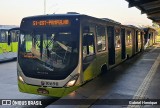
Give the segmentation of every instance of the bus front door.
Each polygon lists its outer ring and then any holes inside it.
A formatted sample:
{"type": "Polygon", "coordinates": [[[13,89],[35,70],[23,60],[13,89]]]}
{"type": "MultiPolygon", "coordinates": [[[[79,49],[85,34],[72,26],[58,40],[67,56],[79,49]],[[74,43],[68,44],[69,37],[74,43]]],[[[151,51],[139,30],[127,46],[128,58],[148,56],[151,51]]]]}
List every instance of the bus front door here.
{"type": "Polygon", "coordinates": [[[95,53],[94,38],[94,34],[92,33],[85,34],[87,33],[83,34],[83,46],[82,44],[83,48],[83,59],[82,63],[83,61],[82,65],[83,63],[82,69],[83,67],[84,77],[83,75],[84,82],[90,80],[95,77],[95,73],[97,69],[96,66],[96,57],[95,53]]]}

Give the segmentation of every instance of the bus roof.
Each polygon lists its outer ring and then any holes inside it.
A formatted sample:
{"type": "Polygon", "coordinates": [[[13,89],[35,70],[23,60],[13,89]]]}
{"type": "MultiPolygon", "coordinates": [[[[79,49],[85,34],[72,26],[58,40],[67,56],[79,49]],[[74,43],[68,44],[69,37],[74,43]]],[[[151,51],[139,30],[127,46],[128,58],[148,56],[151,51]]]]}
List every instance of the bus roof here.
{"type": "Polygon", "coordinates": [[[0,29],[8,29],[6,30],[13,28],[18,27],[15,25],[0,25],[0,29]]]}
{"type": "Polygon", "coordinates": [[[23,20],[26,19],[32,19],[45,18],[59,17],[83,17],[96,20],[102,21],[105,22],[103,21],[108,22],[114,24],[120,25],[122,24],[118,22],[110,19],[108,18],[98,18],[83,14],[81,14],[74,12],[69,12],[65,14],[51,14],[43,15],[31,16],[23,18],[23,20]]]}
{"type": "Polygon", "coordinates": [[[155,31],[156,31],[155,28],[151,27],[143,27],[142,29],[146,31],[150,30],[155,31]]]}
{"type": "Polygon", "coordinates": [[[39,15],[26,17],[23,19],[28,19],[32,18],[30,19],[34,18],[32,19],[37,18],[41,18],[47,17],[51,17],[55,16],[53,17],[66,16],[66,17],[69,16],[67,17],[72,16],[81,16],[83,14],[48,14],[44,15],[39,15]]]}

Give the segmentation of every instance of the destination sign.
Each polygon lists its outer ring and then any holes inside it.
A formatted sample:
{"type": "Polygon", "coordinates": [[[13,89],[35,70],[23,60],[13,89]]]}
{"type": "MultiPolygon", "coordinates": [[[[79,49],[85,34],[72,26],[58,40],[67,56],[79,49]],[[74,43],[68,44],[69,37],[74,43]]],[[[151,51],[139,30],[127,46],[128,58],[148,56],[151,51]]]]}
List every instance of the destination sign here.
{"type": "Polygon", "coordinates": [[[36,20],[32,22],[33,26],[66,26],[70,24],[70,21],[67,19],[61,19],[63,20],[59,19],[55,19],[53,20],[36,20]]]}

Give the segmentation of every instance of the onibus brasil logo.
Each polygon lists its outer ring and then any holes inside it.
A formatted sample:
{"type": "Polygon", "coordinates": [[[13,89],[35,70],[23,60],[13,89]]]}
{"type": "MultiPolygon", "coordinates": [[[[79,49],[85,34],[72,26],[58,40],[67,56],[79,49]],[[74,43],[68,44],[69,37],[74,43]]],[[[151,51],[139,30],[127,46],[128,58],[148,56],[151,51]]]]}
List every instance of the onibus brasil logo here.
{"type": "Polygon", "coordinates": [[[33,100],[12,100],[6,99],[8,100],[2,100],[1,103],[2,101],[1,105],[10,105],[8,106],[15,105],[28,105],[41,106],[42,104],[42,102],[41,101],[33,100]]]}

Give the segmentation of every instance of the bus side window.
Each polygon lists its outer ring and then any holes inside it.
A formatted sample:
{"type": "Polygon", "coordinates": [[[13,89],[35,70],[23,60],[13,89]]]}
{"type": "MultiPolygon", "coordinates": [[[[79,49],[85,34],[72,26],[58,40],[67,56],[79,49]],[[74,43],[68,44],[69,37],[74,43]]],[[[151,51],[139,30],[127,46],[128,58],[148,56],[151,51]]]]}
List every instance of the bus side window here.
{"type": "Polygon", "coordinates": [[[127,32],[126,39],[126,45],[132,45],[132,36],[131,37],[132,33],[131,35],[131,31],[128,30],[127,32]]]}
{"type": "Polygon", "coordinates": [[[7,32],[7,31],[1,31],[1,42],[7,42],[7,37],[8,39],[7,32]]]}
{"type": "Polygon", "coordinates": [[[87,57],[85,56],[93,55],[95,53],[94,48],[94,37],[93,33],[88,33],[90,34],[86,33],[88,34],[84,33],[83,36],[83,58],[87,57]]]}
{"type": "Polygon", "coordinates": [[[12,38],[11,42],[18,42],[19,31],[18,30],[15,30],[11,31],[11,38],[12,38]]]}
{"type": "Polygon", "coordinates": [[[141,34],[142,33],[138,32],[138,43],[141,43],[141,34]]]}
{"type": "Polygon", "coordinates": [[[99,27],[96,27],[97,35],[97,51],[99,52],[107,50],[106,49],[106,38],[105,27],[101,26],[97,26],[99,27]]]}
{"type": "Polygon", "coordinates": [[[115,46],[116,48],[120,48],[121,46],[120,31],[120,28],[116,28],[115,31],[115,46]]]}

